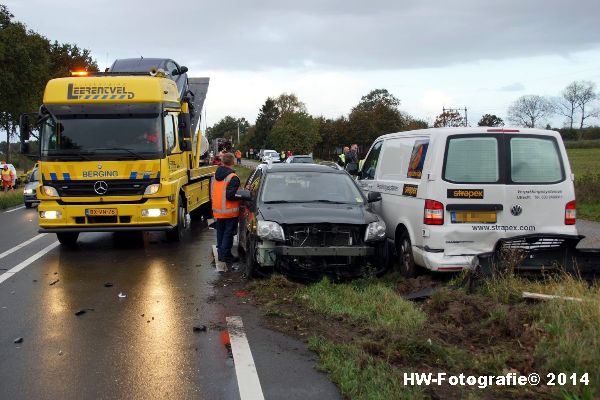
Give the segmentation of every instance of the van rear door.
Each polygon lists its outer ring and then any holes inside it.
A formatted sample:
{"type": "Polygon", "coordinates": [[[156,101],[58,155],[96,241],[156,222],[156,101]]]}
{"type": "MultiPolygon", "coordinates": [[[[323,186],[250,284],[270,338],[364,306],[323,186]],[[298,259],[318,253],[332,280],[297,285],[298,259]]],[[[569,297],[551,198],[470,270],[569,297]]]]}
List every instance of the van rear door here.
{"type": "Polygon", "coordinates": [[[573,228],[565,228],[565,204],[574,199],[573,184],[568,178],[570,174],[564,151],[557,137],[550,135],[491,133],[450,135],[447,140],[442,173],[445,192],[437,195],[446,199],[443,243],[436,243],[443,247],[446,255],[458,255],[475,254],[492,251],[500,238],[536,233],[556,234],[561,233],[577,234],[573,228]]]}

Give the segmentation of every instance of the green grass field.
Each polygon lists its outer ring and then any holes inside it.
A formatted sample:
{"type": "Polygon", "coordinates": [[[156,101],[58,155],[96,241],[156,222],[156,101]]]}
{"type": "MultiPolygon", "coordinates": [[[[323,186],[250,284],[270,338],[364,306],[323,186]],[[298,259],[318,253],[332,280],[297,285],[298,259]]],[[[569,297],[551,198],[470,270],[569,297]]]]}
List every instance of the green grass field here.
{"type": "Polygon", "coordinates": [[[584,219],[600,221],[600,148],[569,148],[567,151],[572,171],[575,175],[576,196],[578,209],[578,217],[584,219]]]}

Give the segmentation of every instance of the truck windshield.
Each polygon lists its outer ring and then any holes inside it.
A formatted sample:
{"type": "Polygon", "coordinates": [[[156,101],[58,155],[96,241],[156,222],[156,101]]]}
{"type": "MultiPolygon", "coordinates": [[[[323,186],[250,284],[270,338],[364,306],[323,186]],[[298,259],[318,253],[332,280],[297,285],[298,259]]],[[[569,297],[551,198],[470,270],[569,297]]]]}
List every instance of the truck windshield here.
{"type": "Polygon", "coordinates": [[[265,203],[303,203],[316,202],[348,204],[346,203],[361,204],[365,202],[360,192],[347,174],[326,173],[314,172],[283,172],[281,173],[271,173],[267,175],[262,194],[262,201],[265,203]]]}
{"type": "Polygon", "coordinates": [[[85,115],[59,115],[54,118],[48,118],[43,122],[40,130],[41,134],[41,156],[45,159],[84,159],[99,160],[122,159],[128,158],[135,159],[154,159],[161,158],[164,150],[161,120],[157,114],[99,115],[83,114],[85,115]]]}

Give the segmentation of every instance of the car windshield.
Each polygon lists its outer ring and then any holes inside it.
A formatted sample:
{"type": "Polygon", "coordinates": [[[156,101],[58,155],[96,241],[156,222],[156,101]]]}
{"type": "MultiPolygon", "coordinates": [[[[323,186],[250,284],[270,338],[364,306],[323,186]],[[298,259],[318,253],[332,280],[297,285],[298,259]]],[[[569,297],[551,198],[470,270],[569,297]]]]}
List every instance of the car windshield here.
{"type": "Polygon", "coordinates": [[[270,151],[269,152],[265,152],[264,155],[267,156],[277,156],[278,154],[278,153],[270,151]]]}
{"type": "Polygon", "coordinates": [[[364,199],[360,192],[349,176],[346,174],[315,172],[305,172],[292,171],[288,172],[279,172],[267,174],[262,193],[262,201],[265,203],[296,203],[317,202],[351,204],[364,203],[364,199]]]}
{"type": "Polygon", "coordinates": [[[52,160],[61,159],[78,159],[104,160],[129,158],[136,159],[154,159],[161,158],[163,153],[163,145],[161,120],[157,114],[130,114],[126,115],[118,114],[102,115],[85,114],[59,116],[55,118],[47,118],[41,125],[41,158],[52,160]]]}

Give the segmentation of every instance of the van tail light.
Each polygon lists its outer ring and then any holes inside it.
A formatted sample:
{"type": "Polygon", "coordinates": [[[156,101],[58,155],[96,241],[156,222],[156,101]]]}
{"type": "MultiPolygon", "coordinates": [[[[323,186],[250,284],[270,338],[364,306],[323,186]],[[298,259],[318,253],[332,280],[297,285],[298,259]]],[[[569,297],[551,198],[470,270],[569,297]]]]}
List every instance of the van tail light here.
{"type": "Polygon", "coordinates": [[[568,202],[565,207],[565,225],[572,225],[576,224],[576,201],[574,200],[569,202],[568,202]]]}
{"type": "Polygon", "coordinates": [[[425,200],[424,213],[424,225],[444,225],[444,205],[440,202],[433,200],[429,199],[425,200]]]}

